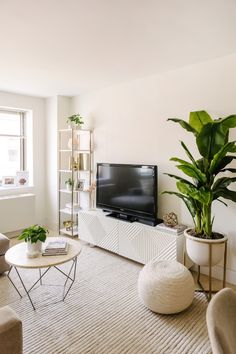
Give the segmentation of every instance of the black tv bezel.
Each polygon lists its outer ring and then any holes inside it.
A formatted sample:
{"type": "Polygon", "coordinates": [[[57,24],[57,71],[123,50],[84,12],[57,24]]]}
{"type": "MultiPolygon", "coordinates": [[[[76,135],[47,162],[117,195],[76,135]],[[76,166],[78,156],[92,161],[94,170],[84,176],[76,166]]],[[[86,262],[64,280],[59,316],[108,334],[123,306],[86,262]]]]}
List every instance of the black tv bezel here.
{"type": "Polygon", "coordinates": [[[158,169],[157,165],[137,164],[131,164],[109,163],[97,163],[96,178],[97,187],[96,190],[96,207],[102,209],[107,212],[111,212],[111,216],[124,219],[127,219],[127,221],[136,221],[146,223],[152,225],[156,225],[158,219],[157,218],[158,205],[157,201],[158,185],[158,169]],[[127,208],[121,208],[102,203],[98,201],[99,197],[99,187],[98,170],[99,166],[120,167],[127,167],[140,168],[144,167],[152,169],[154,172],[153,182],[154,188],[154,213],[146,213],[142,211],[135,210],[127,208]]]}

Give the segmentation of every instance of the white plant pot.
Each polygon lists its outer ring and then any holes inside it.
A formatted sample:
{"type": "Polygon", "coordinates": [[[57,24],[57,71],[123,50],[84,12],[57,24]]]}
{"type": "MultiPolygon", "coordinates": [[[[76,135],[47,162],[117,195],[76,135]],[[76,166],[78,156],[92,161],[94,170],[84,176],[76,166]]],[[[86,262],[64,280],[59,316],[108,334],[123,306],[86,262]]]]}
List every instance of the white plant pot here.
{"type": "Polygon", "coordinates": [[[66,187],[66,188],[68,191],[72,191],[73,190],[73,186],[68,184],[67,182],[66,187]]]}
{"type": "Polygon", "coordinates": [[[198,265],[203,266],[209,266],[210,262],[209,253],[210,243],[212,246],[212,260],[211,265],[213,266],[219,263],[223,259],[225,248],[225,243],[228,239],[225,235],[223,238],[215,240],[216,239],[203,239],[192,236],[187,233],[191,229],[187,229],[183,232],[186,238],[186,250],[188,255],[193,262],[198,265]]]}
{"type": "Polygon", "coordinates": [[[29,240],[27,243],[27,256],[30,258],[35,258],[41,255],[42,251],[42,242],[40,241],[35,242],[37,243],[31,243],[29,240]]]}

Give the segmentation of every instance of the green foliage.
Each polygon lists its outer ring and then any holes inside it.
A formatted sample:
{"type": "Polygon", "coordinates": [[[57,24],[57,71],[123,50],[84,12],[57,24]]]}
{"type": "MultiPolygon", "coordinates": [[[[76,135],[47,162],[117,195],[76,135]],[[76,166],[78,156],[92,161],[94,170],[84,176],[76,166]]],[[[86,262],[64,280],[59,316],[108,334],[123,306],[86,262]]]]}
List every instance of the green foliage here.
{"type": "Polygon", "coordinates": [[[23,240],[26,242],[30,241],[32,243],[36,243],[38,240],[42,242],[45,242],[48,231],[47,229],[36,224],[37,225],[33,225],[28,228],[24,229],[18,238],[19,240],[23,240]]]}
{"type": "Polygon", "coordinates": [[[201,158],[197,160],[195,159],[185,144],[181,140],[181,144],[190,162],[174,157],[169,160],[177,162],[176,167],[186,175],[192,178],[191,182],[181,177],[169,173],[168,176],[177,180],[176,185],[179,192],[166,191],[162,194],[171,194],[176,196],[183,200],[189,211],[193,219],[196,233],[201,237],[211,238],[214,218],[212,218],[212,202],[216,200],[225,204],[219,198],[229,199],[236,202],[236,192],[227,188],[231,183],[236,182],[236,177],[223,177],[217,178],[218,174],[226,172],[233,174],[236,173],[236,169],[227,167],[236,157],[234,154],[236,151],[236,141],[229,141],[229,130],[236,127],[236,115],[231,115],[225,118],[221,118],[213,120],[206,111],[199,111],[195,112],[191,112],[189,116],[189,122],[176,118],[169,118],[168,120],[178,123],[187,131],[193,133],[198,150],[201,158]]]}
{"type": "Polygon", "coordinates": [[[67,184],[72,187],[74,186],[74,180],[72,178],[68,178],[65,182],[65,184],[67,184]]]}
{"type": "Polygon", "coordinates": [[[73,115],[69,117],[68,117],[67,121],[68,125],[70,123],[74,123],[76,125],[80,125],[84,124],[83,119],[83,118],[80,114],[77,114],[73,115]]]}

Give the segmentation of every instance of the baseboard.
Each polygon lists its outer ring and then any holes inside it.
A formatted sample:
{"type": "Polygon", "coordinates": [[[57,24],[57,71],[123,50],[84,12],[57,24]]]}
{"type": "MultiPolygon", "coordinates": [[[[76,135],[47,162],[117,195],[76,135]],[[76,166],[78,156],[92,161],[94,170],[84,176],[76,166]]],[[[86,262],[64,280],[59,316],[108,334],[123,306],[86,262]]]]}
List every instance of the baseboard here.
{"type": "MultiPolygon", "coordinates": [[[[226,269],[226,282],[230,283],[231,284],[235,284],[236,286],[236,271],[231,269],[226,269]]],[[[212,276],[217,279],[222,280],[223,280],[223,266],[222,266],[217,265],[212,268],[212,276]]],[[[207,267],[201,267],[201,273],[207,275],[209,275],[209,268],[207,267]]],[[[194,265],[193,269],[196,271],[197,271],[197,265],[194,265]]]]}

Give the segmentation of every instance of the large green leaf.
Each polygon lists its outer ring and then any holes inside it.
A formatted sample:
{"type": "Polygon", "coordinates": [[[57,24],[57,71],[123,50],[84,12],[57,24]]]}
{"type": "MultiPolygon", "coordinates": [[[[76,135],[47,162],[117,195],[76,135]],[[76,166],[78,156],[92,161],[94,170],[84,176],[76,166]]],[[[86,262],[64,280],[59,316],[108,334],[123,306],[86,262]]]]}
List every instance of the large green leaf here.
{"type": "Polygon", "coordinates": [[[181,181],[179,181],[176,183],[177,187],[181,193],[186,195],[201,203],[202,204],[209,205],[212,201],[212,195],[211,191],[207,190],[204,188],[203,187],[199,188],[199,189],[193,186],[191,186],[181,181]]]}
{"type": "Polygon", "coordinates": [[[202,128],[201,132],[197,135],[196,140],[199,152],[200,152],[201,156],[208,160],[211,160],[216,153],[225,145],[226,140],[227,132],[222,124],[210,123],[206,124],[202,128]]]}
{"type": "Polygon", "coordinates": [[[225,171],[222,169],[228,165],[235,159],[236,159],[236,156],[230,155],[223,157],[214,170],[214,173],[215,175],[219,173],[220,172],[225,171]]]}
{"type": "Polygon", "coordinates": [[[222,124],[229,129],[230,128],[235,128],[236,126],[236,115],[234,114],[232,115],[231,115],[225,118],[223,118],[216,122],[220,122],[218,123],[222,124]]]}
{"type": "Polygon", "coordinates": [[[167,194],[174,195],[183,200],[193,219],[193,221],[196,214],[197,210],[197,205],[195,201],[192,198],[188,197],[185,196],[179,193],[170,191],[165,191],[161,193],[163,194],[167,194]]]}
{"type": "Polygon", "coordinates": [[[195,189],[196,191],[196,187],[193,185],[189,184],[182,180],[181,180],[177,182],[176,181],[176,185],[179,191],[183,194],[187,196],[191,196],[191,194],[195,189]]]}
{"type": "Polygon", "coordinates": [[[196,167],[190,163],[184,160],[174,157],[169,160],[174,161],[181,163],[179,164],[181,165],[177,165],[177,169],[178,168],[187,175],[195,179],[201,183],[205,183],[206,181],[206,175],[203,173],[196,167]]]}
{"type": "Polygon", "coordinates": [[[182,177],[175,175],[167,173],[165,173],[163,174],[170,176],[168,177],[174,178],[178,180],[180,180],[190,185],[194,186],[194,184],[193,184],[189,181],[185,179],[182,178],[182,177]]]}
{"type": "Polygon", "coordinates": [[[214,200],[219,198],[220,197],[224,197],[222,198],[229,199],[235,201],[236,201],[236,192],[228,190],[227,187],[232,183],[236,182],[236,177],[231,177],[233,178],[227,177],[222,177],[215,181],[215,182],[212,188],[213,196],[213,198],[214,200]]]}
{"type": "Polygon", "coordinates": [[[187,147],[183,141],[181,141],[181,145],[184,149],[187,155],[192,162],[194,166],[198,168],[197,164],[194,158],[187,147]]]}
{"type": "Polygon", "coordinates": [[[219,188],[222,189],[227,187],[232,183],[236,182],[236,177],[222,177],[218,179],[217,179],[214,184],[212,188],[212,189],[215,193],[219,188]]]}
{"type": "Polygon", "coordinates": [[[228,171],[232,173],[236,173],[236,169],[234,168],[224,168],[226,169],[222,169],[221,172],[225,172],[228,171]]]}
{"type": "Polygon", "coordinates": [[[221,188],[218,192],[218,197],[222,197],[226,199],[232,200],[232,201],[236,202],[236,192],[234,191],[229,190],[226,188],[224,189],[221,190],[221,188]]]}
{"type": "Polygon", "coordinates": [[[212,161],[211,162],[210,166],[209,171],[210,174],[214,174],[217,170],[218,164],[219,166],[222,160],[226,155],[229,152],[236,152],[236,150],[235,141],[231,142],[229,142],[222,147],[214,156],[212,161]]]}
{"type": "Polygon", "coordinates": [[[184,129],[195,134],[196,134],[196,132],[194,128],[185,121],[177,118],[169,118],[168,121],[171,121],[179,123],[184,129]]]}
{"type": "Polygon", "coordinates": [[[210,205],[211,204],[213,199],[213,195],[211,191],[209,190],[203,189],[205,188],[199,188],[201,189],[192,192],[190,196],[194,199],[198,201],[202,204],[206,205],[210,205]]]}
{"type": "Polygon", "coordinates": [[[205,111],[197,111],[193,112],[190,112],[189,121],[190,126],[195,129],[198,133],[200,132],[203,126],[204,125],[213,121],[209,114],[205,111]]]}

